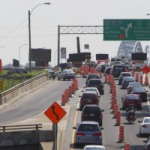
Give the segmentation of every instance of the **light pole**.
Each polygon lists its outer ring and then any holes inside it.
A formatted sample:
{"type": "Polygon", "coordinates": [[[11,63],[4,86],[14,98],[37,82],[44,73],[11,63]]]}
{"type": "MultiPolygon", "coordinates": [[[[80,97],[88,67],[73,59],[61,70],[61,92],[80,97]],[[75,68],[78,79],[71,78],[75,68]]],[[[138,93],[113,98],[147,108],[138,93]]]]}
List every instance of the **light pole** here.
{"type": "Polygon", "coordinates": [[[35,8],[41,5],[49,5],[52,3],[46,2],[47,3],[42,3],[35,6],[31,11],[31,13],[29,9],[28,14],[28,20],[29,26],[28,24],[29,34],[29,69],[31,73],[31,57],[32,59],[31,54],[31,22],[30,17],[32,13],[35,8]]]}
{"type": "Polygon", "coordinates": [[[23,45],[19,46],[19,65],[20,63],[20,49],[24,46],[28,44],[21,44],[23,45]]]}

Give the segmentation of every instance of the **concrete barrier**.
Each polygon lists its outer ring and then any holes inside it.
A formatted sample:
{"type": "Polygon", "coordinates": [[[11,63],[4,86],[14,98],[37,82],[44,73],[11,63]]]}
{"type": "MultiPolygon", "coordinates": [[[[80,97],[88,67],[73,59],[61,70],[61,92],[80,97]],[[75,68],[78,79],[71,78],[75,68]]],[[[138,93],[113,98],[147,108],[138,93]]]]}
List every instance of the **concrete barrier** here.
{"type": "Polygon", "coordinates": [[[6,103],[20,94],[27,91],[31,90],[45,82],[49,80],[49,79],[46,73],[43,73],[39,75],[28,80],[13,87],[1,93],[0,94],[0,105],[4,104],[5,103],[6,103]]]}
{"type": "Polygon", "coordinates": [[[6,126],[2,126],[0,127],[0,131],[3,131],[1,132],[0,133],[0,147],[2,147],[11,146],[11,147],[23,145],[31,145],[40,144],[42,142],[53,142],[54,140],[54,132],[51,130],[40,130],[42,124],[31,124],[29,125],[18,125],[6,126]],[[17,131],[18,130],[20,131],[17,131]]]}

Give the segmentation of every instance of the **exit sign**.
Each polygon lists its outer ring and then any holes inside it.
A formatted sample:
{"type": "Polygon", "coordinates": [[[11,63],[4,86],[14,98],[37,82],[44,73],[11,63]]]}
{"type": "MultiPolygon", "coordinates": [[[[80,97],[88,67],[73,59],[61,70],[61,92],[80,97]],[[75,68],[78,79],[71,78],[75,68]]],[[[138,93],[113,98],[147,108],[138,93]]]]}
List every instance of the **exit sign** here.
{"type": "Polygon", "coordinates": [[[103,23],[104,29],[103,39],[106,40],[117,40],[115,41],[124,40],[138,40],[149,41],[150,39],[150,19],[104,19],[103,23]]]}

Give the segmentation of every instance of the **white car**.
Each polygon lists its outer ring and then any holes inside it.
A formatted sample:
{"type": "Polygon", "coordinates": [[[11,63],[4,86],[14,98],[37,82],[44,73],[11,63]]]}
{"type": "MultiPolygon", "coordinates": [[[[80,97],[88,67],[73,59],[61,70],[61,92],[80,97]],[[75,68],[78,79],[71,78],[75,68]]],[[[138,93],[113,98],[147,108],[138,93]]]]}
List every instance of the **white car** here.
{"type": "Polygon", "coordinates": [[[140,124],[139,130],[139,134],[140,136],[145,135],[146,135],[150,134],[150,117],[144,117],[142,121],[138,121],[140,124]]]}
{"type": "Polygon", "coordinates": [[[100,94],[97,88],[95,87],[87,87],[85,88],[84,88],[82,92],[96,92],[99,97],[100,97],[100,94]]]}
{"type": "Polygon", "coordinates": [[[105,150],[107,149],[103,146],[97,145],[86,145],[84,148],[84,150],[105,150]]]}

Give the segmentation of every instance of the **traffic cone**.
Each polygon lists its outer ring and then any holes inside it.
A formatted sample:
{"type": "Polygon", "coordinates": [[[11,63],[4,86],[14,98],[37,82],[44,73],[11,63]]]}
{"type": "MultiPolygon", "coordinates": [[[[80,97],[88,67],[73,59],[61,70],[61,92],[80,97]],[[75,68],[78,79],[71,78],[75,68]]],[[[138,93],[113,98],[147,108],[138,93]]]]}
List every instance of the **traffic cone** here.
{"type": "Polygon", "coordinates": [[[126,143],[125,142],[124,149],[125,150],[130,150],[130,144],[126,143]]]}
{"type": "Polygon", "coordinates": [[[136,80],[138,83],[138,78],[139,74],[137,72],[136,74],[136,80]]]}
{"type": "Polygon", "coordinates": [[[118,105],[116,104],[114,104],[113,108],[114,118],[116,118],[117,117],[118,105]]]}
{"type": "Polygon", "coordinates": [[[143,84],[143,75],[140,75],[140,83],[143,84]]]}
{"type": "Polygon", "coordinates": [[[73,96],[72,95],[72,90],[70,85],[69,87],[69,97],[73,96]]]}
{"type": "Polygon", "coordinates": [[[65,95],[63,93],[61,101],[61,105],[64,106],[65,104],[65,95]]]}
{"type": "Polygon", "coordinates": [[[132,77],[134,77],[135,72],[133,70],[132,73],[132,77]]]}
{"type": "Polygon", "coordinates": [[[120,126],[119,131],[119,139],[118,143],[120,143],[124,141],[124,126],[120,126]]]}
{"type": "Polygon", "coordinates": [[[115,126],[120,126],[121,122],[121,115],[120,111],[117,111],[116,119],[116,123],[115,126]]]}
{"type": "Polygon", "coordinates": [[[148,86],[148,76],[146,74],[145,79],[144,85],[147,86],[148,86]]]}

